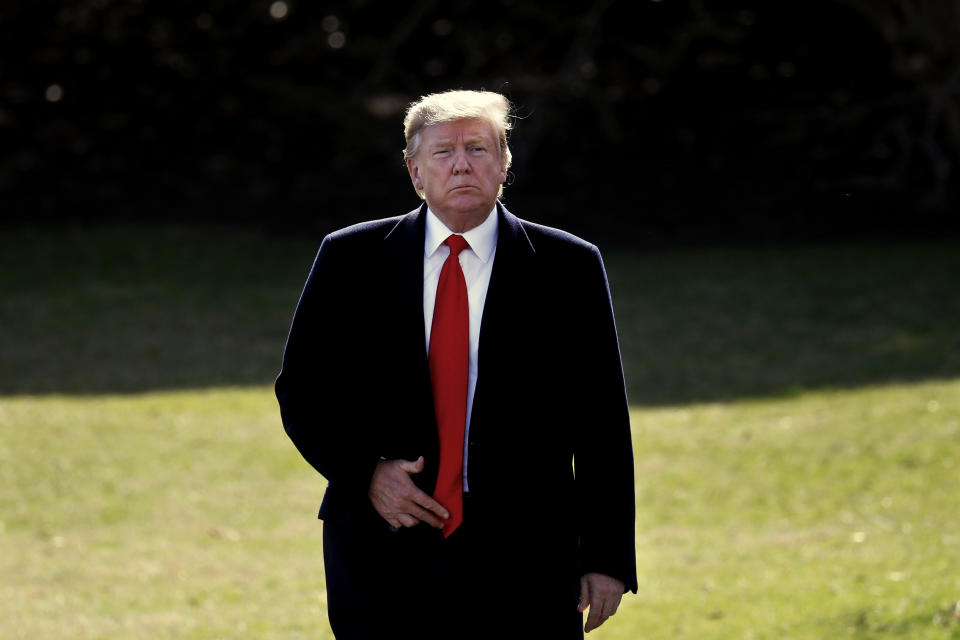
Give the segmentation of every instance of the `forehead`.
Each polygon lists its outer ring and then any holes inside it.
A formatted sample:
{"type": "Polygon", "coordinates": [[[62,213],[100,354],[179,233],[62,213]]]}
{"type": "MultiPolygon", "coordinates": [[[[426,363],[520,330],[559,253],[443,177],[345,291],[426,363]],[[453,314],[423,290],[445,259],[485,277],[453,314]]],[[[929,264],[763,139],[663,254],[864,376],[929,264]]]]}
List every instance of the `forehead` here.
{"type": "Polygon", "coordinates": [[[495,138],[492,125],[488,121],[477,118],[472,118],[434,124],[426,127],[422,130],[424,142],[428,144],[460,139],[481,139],[493,142],[495,138]]]}

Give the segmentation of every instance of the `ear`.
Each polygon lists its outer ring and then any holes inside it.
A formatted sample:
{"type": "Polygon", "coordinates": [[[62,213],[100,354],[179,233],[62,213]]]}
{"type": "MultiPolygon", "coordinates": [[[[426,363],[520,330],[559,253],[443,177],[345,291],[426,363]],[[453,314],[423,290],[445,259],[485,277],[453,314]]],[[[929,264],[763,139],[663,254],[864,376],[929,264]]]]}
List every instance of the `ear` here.
{"type": "Polygon", "coordinates": [[[419,167],[416,162],[416,158],[406,158],[405,162],[414,187],[418,192],[423,190],[423,186],[419,174],[419,167]]]}

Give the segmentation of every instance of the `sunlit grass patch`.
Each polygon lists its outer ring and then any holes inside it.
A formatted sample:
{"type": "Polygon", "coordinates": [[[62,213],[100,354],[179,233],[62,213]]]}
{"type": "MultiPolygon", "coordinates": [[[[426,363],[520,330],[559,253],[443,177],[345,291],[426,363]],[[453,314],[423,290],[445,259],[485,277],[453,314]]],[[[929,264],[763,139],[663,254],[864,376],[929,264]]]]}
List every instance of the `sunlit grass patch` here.
{"type": "MultiPolygon", "coordinates": [[[[960,596],[960,522],[955,484],[960,457],[960,380],[809,393],[788,397],[633,410],[638,498],[639,596],[627,596],[618,616],[591,636],[598,638],[958,638],[960,631],[951,609],[960,596]]],[[[39,639],[84,638],[328,637],[320,546],[321,526],[314,516],[324,482],[302,460],[283,434],[269,387],[110,396],[23,396],[0,399],[0,637],[39,639]]]]}
{"type": "Polygon", "coordinates": [[[746,401],[635,411],[641,572],[641,596],[625,603],[633,631],[657,638],[761,638],[960,637],[957,621],[944,613],[960,598],[960,526],[956,481],[960,456],[960,381],[875,387],[861,390],[812,392],[785,399],[746,401]]]}
{"type": "Polygon", "coordinates": [[[263,388],[109,396],[0,398],[0,519],[0,638],[100,638],[325,637],[324,594],[319,522],[314,517],[323,486],[322,479],[305,464],[283,434],[270,390],[263,388]]]}

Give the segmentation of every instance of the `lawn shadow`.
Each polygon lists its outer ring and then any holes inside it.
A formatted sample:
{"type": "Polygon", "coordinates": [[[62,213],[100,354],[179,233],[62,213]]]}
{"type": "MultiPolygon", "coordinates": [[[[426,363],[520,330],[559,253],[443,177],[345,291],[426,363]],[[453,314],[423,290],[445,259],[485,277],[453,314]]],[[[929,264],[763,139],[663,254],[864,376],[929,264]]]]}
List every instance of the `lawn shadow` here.
{"type": "Polygon", "coordinates": [[[318,239],[272,236],[254,232],[201,227],[134,228],[111,227],[92,230],[22,230],[3,236],[0,251],[0,394],[47,393],[116,393],[270,383],[279,368],[284,340],[301,288],[319,244],[318,239]]]}
{"type": "Polygon", "coordinates": [[[960,245],[932,243],[774,247],[747,249],[698,249],[645,253],[613,253],[608,263],[631,402],[640,405],[677,404],[785,394],[812,388],[842,388],[960,376],[960,295],[955,281],[960,274],[960,245]]]}
{"type": "MultiPolygon", "coordinates": [[[[638,405],[678,404],[780,394],[811,388],[841,387],[960,376],[960,299],[954,282],[960,271],[960,247],[950,244],[925,244],[643,251],[610,248],[604,251],[616,308],[630,401],[638,405]]],[[[113,227],[88,230],[18,230],[5,233],[0,243],[0,395],[60,393],[95,394],[183,388],[270,384],[278,369],[288,324],[319,240],[204,227],[137,228],[113,227]]]]}

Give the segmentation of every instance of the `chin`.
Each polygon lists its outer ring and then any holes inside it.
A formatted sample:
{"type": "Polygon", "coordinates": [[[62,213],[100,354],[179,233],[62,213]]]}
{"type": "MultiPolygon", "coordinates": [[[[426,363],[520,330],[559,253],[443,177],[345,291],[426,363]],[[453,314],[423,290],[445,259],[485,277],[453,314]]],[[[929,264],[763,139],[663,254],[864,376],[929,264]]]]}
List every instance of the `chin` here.
{"type": "Polygon", "coordinates": [[[484,199],[473,197],[471,198],[458,198],[453,200],[450,204],[450,209],[462,214],[467,214],[475,212],[478,209],[484,207],[484,199]]]}

